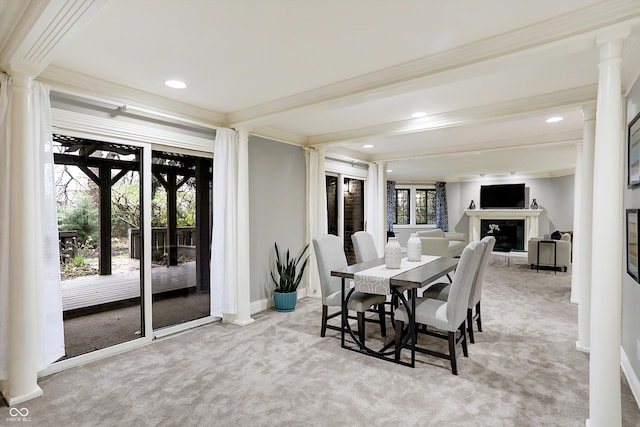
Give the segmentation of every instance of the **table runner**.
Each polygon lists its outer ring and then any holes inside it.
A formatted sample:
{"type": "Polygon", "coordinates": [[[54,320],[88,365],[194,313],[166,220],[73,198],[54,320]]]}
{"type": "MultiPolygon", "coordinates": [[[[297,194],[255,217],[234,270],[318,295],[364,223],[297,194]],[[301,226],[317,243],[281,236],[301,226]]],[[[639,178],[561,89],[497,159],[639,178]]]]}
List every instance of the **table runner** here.
{"type": "Polygon", "coordinates": [[[404,258],[401,261],[401,267],[398,269],[390,269],[384,264],[359,272],[355,273],[354,277],[355,287],[356,291],[380,295],[388,295],[391,293],[389,284],[390,278],[430,262],[441,257],[435,256],[422,255],[421,261],[412,262],[404,258]]]}

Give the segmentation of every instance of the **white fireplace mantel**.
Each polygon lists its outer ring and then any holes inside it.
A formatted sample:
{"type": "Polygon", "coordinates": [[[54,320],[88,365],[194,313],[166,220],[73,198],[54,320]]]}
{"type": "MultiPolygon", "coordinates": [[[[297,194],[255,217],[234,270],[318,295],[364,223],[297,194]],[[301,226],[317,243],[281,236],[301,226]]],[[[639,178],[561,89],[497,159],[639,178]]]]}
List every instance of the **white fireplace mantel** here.
{"type": "Polygon", "coordinates": [[[524,219],[525,223],[525,249],[526,243],[530,238],[538,236],[538,220],[542,210],[538,209],[470,209],[465,212],[469,218],[469,242],[480,240],[481,232],[480,227],[481,223],[481,219],[520,220],[524,219]]]}

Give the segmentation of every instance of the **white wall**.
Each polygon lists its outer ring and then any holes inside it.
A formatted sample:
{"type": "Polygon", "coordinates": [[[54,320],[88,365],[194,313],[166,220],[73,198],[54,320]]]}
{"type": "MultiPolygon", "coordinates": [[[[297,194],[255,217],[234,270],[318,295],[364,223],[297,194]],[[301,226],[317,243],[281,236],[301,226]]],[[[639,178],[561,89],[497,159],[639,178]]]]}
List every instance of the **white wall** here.
{"type": "MultiPolygon", "coordinates": [[[[623,251],[624,255],[623,275],[622,292],[622,332],[621,343],[623,351],[627,358],[632,372],[624,371],[631,384],[635,379],[636,393],[640,393],[639,384],[640,373],[640,286],[626,271],[626,246],[623,251]]],[[[634,85],[627,99],[627,109],[626,124],[630,123],[640,111],[640,79],[634,85]]],[[[640,186],[624,190],[624,209],[640,208],[640,186]]],[[[640,402],[640,395],[636,394],[636,399],[640,402]]],[[[625,184],[627,179],[625,171],[625,184]]],[[[624,241],[626,245],[626,237],[624,241]]]]}
{"type": "Polygon", "coordinates": [[[298,254],[305,245],[306,209],[306,169],[303,148],[252,136],[249,141],[250,241],[251,266],[248,266],[251,275],[250,298],[252,302],[268,298],[273,294],[270,273],[274,260],[274,243],[277,242],[280,249],[290,248],[292,254],[298,254]]]}

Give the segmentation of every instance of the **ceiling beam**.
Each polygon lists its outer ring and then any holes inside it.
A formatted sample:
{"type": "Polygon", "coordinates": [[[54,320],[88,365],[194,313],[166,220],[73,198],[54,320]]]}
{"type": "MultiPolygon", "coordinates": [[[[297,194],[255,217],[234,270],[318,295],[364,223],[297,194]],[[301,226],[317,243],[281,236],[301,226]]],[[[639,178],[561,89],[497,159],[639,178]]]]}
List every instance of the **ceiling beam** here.
{"type": "Polygon", "coordinates": [[[0,68],[9,72],[14,71],[20,71],[35,76],[45,69],[63,47],[83,30],[86,26],[100,11],[108,0],[60,0],[56,1],[44,0],[39,1],[33,0],[28,5],[2,49],[0,53],[0,68]]]}
{"type": "Polygon", "coordinates": [[[503,34],[485,39],[443,52],[339,82],[232,113],[227,114],[228,123],[233,127],[246,124],[259,125],[260,121],[295,110],[307,108],[347,97],[368,95],[394,86],[468,66],[520,54],[526,51],[534,51],[560,42],[565,39],[572,39],[574,44],[579,37],[582,46],[591,46],[597,35],[597,31],[608,26],[626,23],[630,26],[640,20],[640,2],[633,0],[614,0],[594,4],[574,12],[556,17],[535,25],[525,27],[503,34]]]}

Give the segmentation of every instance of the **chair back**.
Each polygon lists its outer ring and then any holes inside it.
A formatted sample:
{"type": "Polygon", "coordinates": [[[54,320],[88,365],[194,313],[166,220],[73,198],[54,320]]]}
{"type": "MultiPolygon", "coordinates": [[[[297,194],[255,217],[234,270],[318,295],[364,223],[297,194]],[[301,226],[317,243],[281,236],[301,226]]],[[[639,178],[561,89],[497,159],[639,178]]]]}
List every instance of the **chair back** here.
{"type": "Polygon", "coordinates": [[[450,328],[456,329],[466,320],[468,303],[471,290],[479,264],[483,256],[485,243],[483,242],[475,241],[468,244],[463,251],[454,276],[452,284],[451,284],[447,301],[446,314],[448,323],[450,328]]]}
{"type": "Polygon", "coordinates": [[[480,241],[486,244],[483,255],[480,262],[470,295],[468,308],[473,309],[480,300],[483,284],[485,272],[488,262],[495,245],[496,239],[492,236],[486,236],[480,241]]]}
{"type": "Polygon", "coordinates": [[[351,235],[351,239],[353,244],[356,260],[357,263],[365,262],[377,259],[379,256],[375,244],[373,237],[371,234],[365,231],[359,231],[351,235]]]}
{"type": "Polygon", "coordinates": [[[342,244],[342,239],[337,236],[329,234],[324,234],[313,239],[313,245],[317,262],[319,273],[321,287],[322,301],[326,305],[326,297],[335,292],[341,290],[341,278],[337,277],[331,276],[331,271],[341,269],[347,267],[347,261],[342,244]]]}

